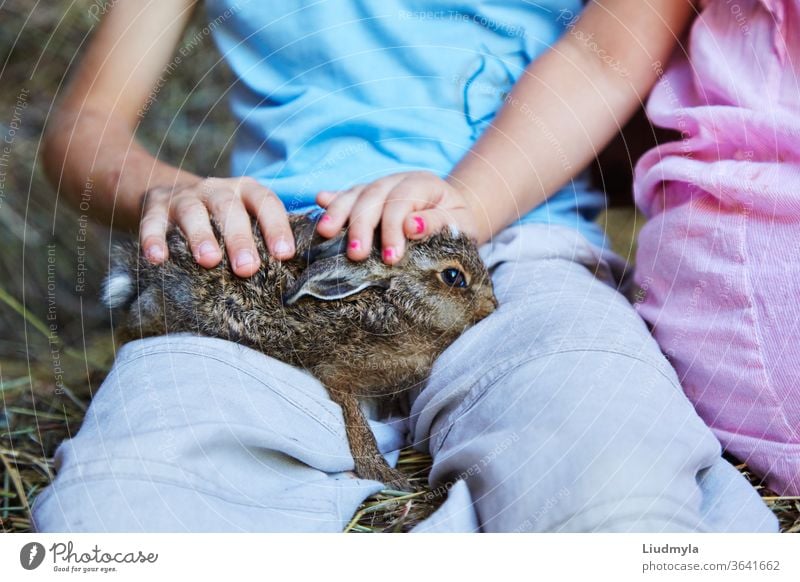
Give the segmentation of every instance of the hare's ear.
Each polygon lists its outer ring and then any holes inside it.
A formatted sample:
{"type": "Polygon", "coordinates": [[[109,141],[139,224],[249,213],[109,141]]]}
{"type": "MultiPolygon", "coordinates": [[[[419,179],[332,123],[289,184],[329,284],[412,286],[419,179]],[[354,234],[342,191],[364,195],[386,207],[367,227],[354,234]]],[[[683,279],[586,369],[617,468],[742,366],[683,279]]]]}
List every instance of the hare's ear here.
{"type": "Polygon", "coordinates": [[[284,296],[283,301],[285,305],[291,305],[304,296],[310,296],[321,300],[330,301],[346,298],[370,287],[389,288],[390,279],[384,274],[375,272],[362,263],[350,261],[342,255],[338,255],[317,261],[310,265],[287,291],[284,296]]]}
{"type": "Polygon", "coordinates": [[[308,263],[313,263],[320,260],[340,255],[345,255],[347,242],[344,233],[327,240],[312,247],[306,251],[303,257],[308,263]]]}

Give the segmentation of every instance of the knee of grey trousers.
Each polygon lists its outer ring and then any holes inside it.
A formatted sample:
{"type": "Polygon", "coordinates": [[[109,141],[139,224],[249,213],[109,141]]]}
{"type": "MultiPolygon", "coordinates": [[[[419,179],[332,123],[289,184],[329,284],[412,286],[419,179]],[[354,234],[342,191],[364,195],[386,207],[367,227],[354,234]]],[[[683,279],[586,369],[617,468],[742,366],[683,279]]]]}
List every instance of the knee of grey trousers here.
{"type": "MultiPolygon", "coordinates": [[[[58,473],[54,483],[37,498],[32,510],[37,531],[144,531],[148,532],[217,531],[341,531],[363,499],[383,488],[379,483],[355,478],[340,409],[329,398],[323,386],[307,373],[229,341],[182,334],[138,340],[122,347],[111,372],[97,392],[78,435],[60,445],[56,455],[58,473]]],[[[385,423],[372,425],[383,451],[395,451],[404,445],[404,433],[385,423]]]]}
{"type": "MultiPolygon", "coordinates": [[[[719,445],[682,395],[674,374],[630,304],[604,282],[615,257],[601,253],[570,228],[526,225],[509,228],[481,251],[492,270],[501,309],[460,338],[438,360],[429,384],[414,398],[410,418],[394,423],[371,423],[381,449],[392,462],[407,436],[435,457],[431,479],[450,488],[447,502],[415,531],[613,531],[626,530],[775,531],[776,520],[741,476],[720,457],[719,445]]],[[[178,335],[136,341],[121,348],[111,373],[96,394],[80,432],[57,450],[58,477],[34,502],[34,524],[39,531],[341,531],[363,499],[382,488],[380,483],[355,478],[339,409],[316,380],[300,370],[224,340],[178,335]]]]}
{"type": "Polygon", "coordinates": [[[416,443],[435,458],[430,481],[455,490],[438,515],[417,527],[416,531],[462,531],[477,524],[484,531],[777,531],[776,519],[741,475],[722,458],[719,444],[683,394],[675,373],[631,305],[609,283],[619,258],[593,246],[571,229],[538,224],[507,229],[481,251],[492,272],[500,309],[465,334],[437,360],[430,381],[413,402],[410,423],[416,443]]]}

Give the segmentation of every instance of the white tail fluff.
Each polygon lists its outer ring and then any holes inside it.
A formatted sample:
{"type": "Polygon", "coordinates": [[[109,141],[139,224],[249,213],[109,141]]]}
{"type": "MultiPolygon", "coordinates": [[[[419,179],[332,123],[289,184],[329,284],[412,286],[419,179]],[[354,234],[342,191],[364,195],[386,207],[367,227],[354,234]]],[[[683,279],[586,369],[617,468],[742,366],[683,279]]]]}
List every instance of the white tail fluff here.
{"type": "Polygon", "coordinates": [[[125,272],[112,272],[105,278],[102,284],[101,293],[101,301],[108,307],[113,309],[124,306],[131,298],[135,292],[134,283],[129,273],[125,272]]]}

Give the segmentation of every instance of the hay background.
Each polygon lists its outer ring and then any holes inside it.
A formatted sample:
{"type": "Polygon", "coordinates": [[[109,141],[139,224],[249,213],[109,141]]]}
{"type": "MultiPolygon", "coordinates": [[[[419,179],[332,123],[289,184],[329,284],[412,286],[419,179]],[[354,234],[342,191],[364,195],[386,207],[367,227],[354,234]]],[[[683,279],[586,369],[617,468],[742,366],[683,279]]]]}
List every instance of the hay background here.
{"type": "MultiPolygon", "coordinates": [[[[0,398],[0,531],[30,531],[29,504],[53,476],[52,455],[58,443],[78,430],[93,390],[99,386],[113,359],[113,341],[106,311],[98,304],[97,295],[112,237],[106,229],[90,224],[85,243],[79,241],[80,213],[59,202],[53,188],[46,182],[37,158],[42,130],[96,22],[90,11],[103,0],[50,1],[4,0],[0,14],[0,140],[10,136],[14,108],[21,95],[27,104],[13,139],[4,185],[0,191],[0,398]],[[85,247],[85,287],[76,293],[80,246],[85,247]],[[57,395],[53,354],[63,370],[65,391],[57,395]],[[48,319],[48,300],[53,302],[55,319],[48,319]],[[48,275],[48,245],[53,257],[48,275]],[[57,333],[50,334],[49,324],[56,324],[57,333]]],[[[223,96],[232,76],[219,61],[211,39],[206,36],[201,45],[186,56],[168,79],[138,131],[139,139],[161,158],[202,175],[227,175],[226,141],[234,129],[223,96]]],[[[387,491],[366,501],[347,529],[351,531],[406,531],[435,508],[438,502],[423,494],[409,496],[387,491]]],[[[633,257],[633,234],[643,222],[629,207],[610,211],[602,219],[617,250],[625,257],[633,257]]],[[[778,516],[785,531],[800,531],[800,502],[796,499],[779,498],[758,487],[778,516]]],[[[420,481],[424,481],[430,459],[412,451],[403,451],[400,467],[420,481]]],[[[191,39],[202,30],[204,17],[200,9],[184,38],[191,39]]],[[[609,173],[616,177],[630,174],[630,161],[609,173]]],[[[608,184],[625,198],[624,180],[608,184]]]]}

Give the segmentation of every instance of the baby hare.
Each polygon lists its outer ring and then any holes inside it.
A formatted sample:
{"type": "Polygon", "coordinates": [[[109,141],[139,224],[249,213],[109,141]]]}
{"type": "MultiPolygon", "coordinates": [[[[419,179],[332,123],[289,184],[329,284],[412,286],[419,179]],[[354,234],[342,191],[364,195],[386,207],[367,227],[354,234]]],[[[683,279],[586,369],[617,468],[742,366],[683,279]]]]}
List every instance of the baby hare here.
{"type": "Polygon", "coordinates": [[[235,341],[310,372],[324,384],[333,400],[341,406],[357,476],[381,481],[395,488],[410,488],[403,474],[389,467],[379,451],[359,403],[377,403],[384,412],[394,407],[407,390],[427,380],[434,360],[467,328],[490,314],[497,306],[488,272],[478,254],[476,246],[467,236],[446,230],[423,241],[410,241],[404,258],[395,266],[384,265],[376,248],[366,261],[354,262],[345,257],[345,235],[328,240],[316,235],[314,214],[290,215],[297,248],[295,259],[281,262],[269,257],[258,226],[252,228],[263,263],[258,273],[247,279],[234,275],[226,258],[214,269],[199,267],[179,229],[168,233],[169,259],[161,265],[153,265],[141,256],[138,244],[119,245],[112,254],[112,267],[104,283],[103,302],[122,314],[121,328],[123,340],[168,333],[187,332],[235,341]]]}

